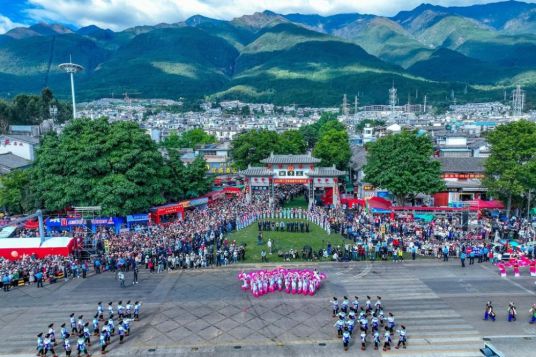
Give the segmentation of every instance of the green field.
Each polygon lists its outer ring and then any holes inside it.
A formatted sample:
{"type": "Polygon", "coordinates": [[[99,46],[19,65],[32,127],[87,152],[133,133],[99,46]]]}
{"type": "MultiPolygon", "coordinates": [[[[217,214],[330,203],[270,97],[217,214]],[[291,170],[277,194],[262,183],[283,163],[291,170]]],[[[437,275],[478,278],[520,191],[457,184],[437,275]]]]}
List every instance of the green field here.
{"type": "MultiPolygon", "coordinates": [[[[313,223],[309,222],[310,233],[262,231],[263,237],[262,245],[257,245],[258,227],[256,222],[245,229],[231,233],[228,237],[230,241],[235,240],[239,244],[246,244],[246,263],[252,263],[261,262],[261,250],[264,249],[267,253],[267,258],[268,262],[284,262],[283,257],[278,257],[278,252],[286,252],[292,249],[300,252],[300,258],[294,261],[304,261],[301,258],[301,253],[305,245],[311,246],[316,253],[321,248],[325,248],[329,242],[333,246],[341,245],[347,242],[340,234],[333,234],[329,235],[320,227],[313,223]],[[268,254],[267,243],[269,238],[272,242],[272,255],[268,254]]],[[[291,219],[276,219],[277,222],[283,221],[288,222],[305,222],[305,220],[291,219]]]]}
{"type": "Polygon", "coordinates": [[[305,210],[308,206],[308,204],[304,196],[300,196],[296,198],[287,202],[283,205],[283,208],[305,208],[305,210]]]}

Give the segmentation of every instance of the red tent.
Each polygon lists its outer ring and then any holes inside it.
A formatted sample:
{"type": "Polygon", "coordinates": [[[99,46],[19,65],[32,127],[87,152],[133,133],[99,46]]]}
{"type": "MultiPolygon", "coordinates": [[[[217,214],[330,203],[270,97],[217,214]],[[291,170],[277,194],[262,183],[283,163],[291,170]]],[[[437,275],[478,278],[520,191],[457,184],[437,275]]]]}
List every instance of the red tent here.
{"type": "Polygon", "coordinates": [[[473,200],[469,202],[470,207],[480,209],[504,209],[505,207],[502,201],[496,200],[485,201],[480,199],[476,199],[478,200],[473,200]]]}
{"type": "Polygon", "coordinates": [[[390,201],[380,197],[375,196],[367,200],[367,204],[370,209],[387,210],[391,210],[392,207],[392,203],[390,201]]]}

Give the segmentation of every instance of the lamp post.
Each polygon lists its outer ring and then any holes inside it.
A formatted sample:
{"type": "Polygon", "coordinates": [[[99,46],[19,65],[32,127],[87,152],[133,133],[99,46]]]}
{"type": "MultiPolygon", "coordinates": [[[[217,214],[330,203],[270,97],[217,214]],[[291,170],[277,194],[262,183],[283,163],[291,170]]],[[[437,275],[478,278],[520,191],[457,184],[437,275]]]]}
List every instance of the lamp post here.
{"type": "Polygon", "coordinates": [[[68,63],[63,63],[58,66],[59,68],[70,75],[71,89],[72,102],[73,114],[73,119],[76,119],[76,104],[75,95],[74,78],[74,74],[82,71],[85,69],[80,65],[72,63],[72,59],[70,57],[70,62],[68,63]]]}

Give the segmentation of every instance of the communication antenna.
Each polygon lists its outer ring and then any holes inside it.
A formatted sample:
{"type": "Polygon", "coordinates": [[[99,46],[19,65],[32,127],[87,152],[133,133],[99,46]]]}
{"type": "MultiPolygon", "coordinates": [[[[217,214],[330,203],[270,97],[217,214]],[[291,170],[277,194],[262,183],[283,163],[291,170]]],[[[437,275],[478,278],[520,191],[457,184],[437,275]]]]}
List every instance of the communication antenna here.
{"type": "Polygon", "coordinates": [[[72,63],[72,59],[70,55],[70,62],[68,63],[63,63],[58,66],[59,68],[70,75],[71,89],[72,102],[73,114],[73,119],[77,118],[76,117],[76,104],[75,95],[74,78],[74,74],[82,71],[85,69],[80,65],[72,63]]]}

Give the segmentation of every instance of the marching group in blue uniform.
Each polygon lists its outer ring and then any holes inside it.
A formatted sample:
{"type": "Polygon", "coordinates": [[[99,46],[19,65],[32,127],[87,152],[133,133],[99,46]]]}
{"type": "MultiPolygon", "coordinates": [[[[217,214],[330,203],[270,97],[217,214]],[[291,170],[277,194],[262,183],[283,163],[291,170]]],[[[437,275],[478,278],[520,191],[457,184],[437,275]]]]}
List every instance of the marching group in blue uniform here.
{"type": "MultiPolygon", "coordinates": [[[[337,330],[338,337],[342,339],[344,350],[348,352],[351,338],[353,334],[355,326],[359,325],[360,331],[361,349],[366,351],[367,343],[367,337],[369,333],[369,325],[375,351],[381,346],[381,329],[384,329],[383,338],[383,351],[391,350],[392,339],[395,329],[396,324],[394,314],[388,313],[387,318],[384,313],[384,307],[380,296],[377,297],[377,301],[372,305],[370,295],[362,306],[357,295],[352,302],[345,295],[341,303],[335,296],[331,301],[332,309],[332,317],[337,318],[334,326],[337,330]]],[[[402,346],[405,350],[407,343],[407,335],[405,325],[400,325],[400,329],[395,331],[399,334],[399,340],[396,349],[402,346]]]]}
{"type": "MultiPolygon", "coordinates": [[[[117,305],[117,323],[114,322],[115,311],[114,310],[113,302],[109,302],[107,307],[108,315],[106,319],[104,315],[104,308],[101,301],[97,305],[97,310],[91,322],[91,330],[90,327],[90,322],[85,320],[83,314],[76,318],[74,313],[70,314],[69,322],[70,330],[66,327],[66,323],[62,323],[59,337],[61,338],[64,351],[66,356],[71,356],[72,350],[70,337],[75,337],[77,356],[85,355],[89,357],[88,347],[91,346],[91,336],[97,336],[100,347],[101,354],[107,354],[106,349],[111,342],[111,337],[116,334],[116,329],[119,336],[119,343],[122,344],[126,336],[129,336],[132,322],[139,320],[141,304],[138,300],[133,305],[130,300],[124,305],[120,300],[117,305]]],[[[42,357],[46,356],[50,353],[54,357],[58,356],[55,349],[57,345],[54,325],[53,323],[48,326],[48,331],[44,336],[42,332],[37,335],[37,356],[42,357]]]]}

